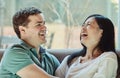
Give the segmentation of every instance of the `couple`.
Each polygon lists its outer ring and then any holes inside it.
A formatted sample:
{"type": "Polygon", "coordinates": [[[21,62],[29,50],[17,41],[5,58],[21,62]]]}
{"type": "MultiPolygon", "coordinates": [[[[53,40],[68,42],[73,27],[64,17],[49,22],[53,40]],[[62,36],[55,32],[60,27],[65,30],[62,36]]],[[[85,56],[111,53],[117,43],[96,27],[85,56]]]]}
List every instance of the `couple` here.
{"type": "Polygon", "coordinates": [[[59,62],[56,58],[56,57],[50,54],[42,47],[40,47],[40,45],[45,43],[46,41],[46,34],[47,28],[45,24],[45,20],[43,15],[41,11],[39,9],[32,7],[28,8],[26,8],[17,12],[13,17],[13,26],[14,30],[17,35],[21,40],[21,44],[16,44],[7,49],[6,50],[1,61],[0,66],[0,78],[115,78],[117,73],[117,70],[119,66],[117,55],[115,52],[114,30],[114,27],[111,21],[107,18],[101,15],[97,14],[92,15],[87,18],[84,22],[80,33],[80,39],[81,43],[83,46],[83,50],[81,50],[81,52],[77,53],[71,54],[73,55],[68,56],[63,60],[61,64],[59,62]],[[82,57],[81,54],[81,53],[82,53],[82,57]]]}

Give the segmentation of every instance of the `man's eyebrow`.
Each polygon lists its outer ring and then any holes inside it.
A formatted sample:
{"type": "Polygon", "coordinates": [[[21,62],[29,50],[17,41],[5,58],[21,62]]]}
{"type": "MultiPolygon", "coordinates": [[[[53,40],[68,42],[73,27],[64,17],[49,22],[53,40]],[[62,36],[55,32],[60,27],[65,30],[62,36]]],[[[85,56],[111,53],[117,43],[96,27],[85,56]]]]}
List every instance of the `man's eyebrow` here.
{"type": "Polygon", "coordinates": [[[38,21],[35,23],[42,23],[46,21],[44,21],[38,21]]]}
{"type": "Polygon", "coordinates": [[[42,23],[44,21],[38,21],[35,23],[42,23]]]}

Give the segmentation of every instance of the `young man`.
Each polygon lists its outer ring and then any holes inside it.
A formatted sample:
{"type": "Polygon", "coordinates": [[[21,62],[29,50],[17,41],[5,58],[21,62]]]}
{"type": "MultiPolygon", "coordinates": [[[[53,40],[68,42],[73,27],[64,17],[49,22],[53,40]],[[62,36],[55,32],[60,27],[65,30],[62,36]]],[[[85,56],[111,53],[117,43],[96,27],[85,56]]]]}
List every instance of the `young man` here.
{"type": "Polygon", "coordinates": [[[47,29],[45,25],[45,20],[43,16],[41,11],[33,7],[29,8],[26,8],[17,12],[13,17],[13,24],[14,30],[19,38],[21,39],[21,43],[20,44],[16,44],[12,46],[8,49],[5,52],[3,57],[1,61],[0,68],[0,78],[53,78],[55,77],[51,75],[54,75],[56,69],[59,65],[60,64],[58,60],[52,55],[46,52],[46,50],[44,48],[40,47],[40,45],[46,42],[46,33],[47,29]]]}

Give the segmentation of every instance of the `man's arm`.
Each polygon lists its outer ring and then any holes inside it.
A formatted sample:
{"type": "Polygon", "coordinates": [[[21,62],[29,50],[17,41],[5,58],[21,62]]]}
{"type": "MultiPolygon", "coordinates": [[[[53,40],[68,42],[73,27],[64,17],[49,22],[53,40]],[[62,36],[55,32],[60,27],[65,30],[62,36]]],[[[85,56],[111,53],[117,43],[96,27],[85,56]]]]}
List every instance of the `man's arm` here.
{"type": "Polygon", "coordinates": [[[42,69],[35,64],[31,64],[27,66],[18,71],[17,74],[18,75],[22,78],[59,78],[57,77],[52,76],[47,73],[42,69]]]}

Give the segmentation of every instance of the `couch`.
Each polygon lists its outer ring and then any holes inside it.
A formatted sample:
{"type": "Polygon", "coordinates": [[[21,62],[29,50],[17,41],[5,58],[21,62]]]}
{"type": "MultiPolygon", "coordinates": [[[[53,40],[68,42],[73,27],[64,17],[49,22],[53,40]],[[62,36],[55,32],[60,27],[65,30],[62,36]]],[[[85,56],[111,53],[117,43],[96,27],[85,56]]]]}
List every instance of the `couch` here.
{"type": "MultiPolygon", "coordinates": [[[[58,59],[61,63],[62,61],[63,60],[65,56],[69,55],[75,52],[80,52],[81,49],[47,49],[47,51],[55,56],[56,56],[57,60],[58,59]]],[[[0,61],[2,57],[5,50],[4,49],[0,49],[0,61]]],[[[120,58],[120,51],[117,51],[117,53],[119,56],[120,58]]],[[[120,74],[119,73],[119,77],[116,78],[120,78],[120,74]]]]}
{"type": "MultiPolygon", "coordinates": [[[[66,56],[71,54],[75,52],[80,52],[81,49],[47,49],[47,51],[55,56],[56,56],[57,59],[61,62],[64,58],[66,56]]],[[[2,57],[5,49],[0,49],[0,61],[2,57]]],[[[120,58],[120,51],[117,51],[117,52],[120,58]]]]}

